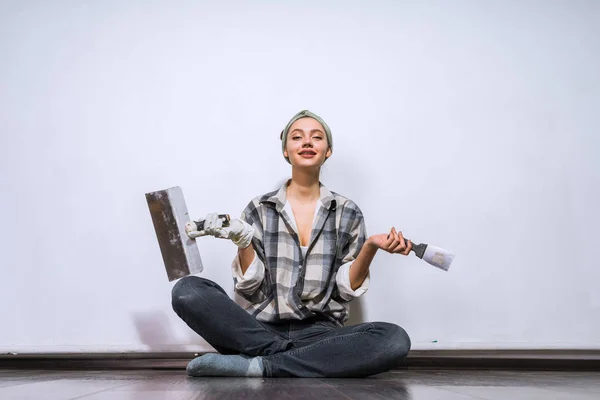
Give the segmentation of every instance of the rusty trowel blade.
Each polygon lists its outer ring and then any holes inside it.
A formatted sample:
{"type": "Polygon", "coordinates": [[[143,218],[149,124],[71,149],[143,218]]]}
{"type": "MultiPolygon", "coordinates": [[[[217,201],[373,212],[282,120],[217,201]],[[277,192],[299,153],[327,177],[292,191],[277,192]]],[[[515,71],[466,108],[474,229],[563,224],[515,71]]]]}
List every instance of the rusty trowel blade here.
{"type": "Polygon", "coordinates": [[[190,220],[181,187],[173,187],[168,189],[154,192],[146,193],[146,197],[159,245],[169,281],[172,281],[191,274],[197,274],[203,272],[203,266],[196,242],[185,234],[185,224],[190,220]]]}

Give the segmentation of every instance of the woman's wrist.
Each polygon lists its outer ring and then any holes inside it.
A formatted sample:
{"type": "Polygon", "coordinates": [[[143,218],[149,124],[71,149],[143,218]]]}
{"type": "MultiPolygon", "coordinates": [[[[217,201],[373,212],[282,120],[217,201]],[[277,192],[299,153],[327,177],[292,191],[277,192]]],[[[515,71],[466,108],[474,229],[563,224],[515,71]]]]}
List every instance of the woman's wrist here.
{"type": "Polygon", "coordinates": [[[379,248],[373,239],[372,235],[371,237],[370,237],[366,240],[364,245],[368,250],[373,252],[373,253],[377,252],[377,251],[379,248]]]}
{"type": "Polygon", "coordinates": [[[245,248],[238,248],[238,253],[240,261],[240,265],[242,270],[243,275],[244,274],[253,261],[255,256],[254,246],[251,244],[245,248]]]}

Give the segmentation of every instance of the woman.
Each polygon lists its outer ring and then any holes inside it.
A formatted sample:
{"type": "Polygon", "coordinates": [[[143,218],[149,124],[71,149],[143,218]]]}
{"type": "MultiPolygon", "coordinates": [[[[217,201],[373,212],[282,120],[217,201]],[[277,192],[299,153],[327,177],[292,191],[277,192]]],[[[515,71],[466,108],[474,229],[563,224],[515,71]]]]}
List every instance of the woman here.
{"type": "Polygon", "coordinates": [[[294,115],[281,134],[283,156],[292,165],[292,178],[278,190],[253,199],[245,209],[240,219],[231,221],[230,226],[224,228],[216,213],[206,216],[204,230],[198,232],[192,222],[185,228],[191,238],[207,235],[228,239],[238,246],[238,254],[232,265],[236,292],[248,302],[245,310],[229,298],[224,290],[212,281],[194,276],[182,278],[173,288],[173,308],[181,318],[219,352],[202,355],[189,362],[187,373],[192,376],[343,377],[362,377],[386,371],[396,366],[404,360],[410,348],[410,339],[402,328],[391,323],[377,322],[344,327],[348,314],[349,302],[366,291],[369,283],[369,266],[378,250],[407,255],[413,245],[393,228],[387,233],[367,237],[362,212],[354,202],[327,189],[319,180],[321,166],[332,155],[332,138],[329,126],[318,116],[306,110],[294,115]]]}

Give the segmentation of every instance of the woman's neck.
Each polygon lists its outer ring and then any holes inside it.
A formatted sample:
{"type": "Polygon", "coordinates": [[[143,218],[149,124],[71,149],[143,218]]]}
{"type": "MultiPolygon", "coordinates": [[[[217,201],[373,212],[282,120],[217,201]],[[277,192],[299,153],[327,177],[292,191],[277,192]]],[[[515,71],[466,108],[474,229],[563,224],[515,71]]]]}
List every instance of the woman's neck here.
{"type": "Polygon", "coordinates": [[[319,171],[311,171],[301,170],[293,168],[292,171],[292,178],[287,188],[287,197],[303,203],[309,203],[315,201],[320,198],[320,190],[319,171]]]}

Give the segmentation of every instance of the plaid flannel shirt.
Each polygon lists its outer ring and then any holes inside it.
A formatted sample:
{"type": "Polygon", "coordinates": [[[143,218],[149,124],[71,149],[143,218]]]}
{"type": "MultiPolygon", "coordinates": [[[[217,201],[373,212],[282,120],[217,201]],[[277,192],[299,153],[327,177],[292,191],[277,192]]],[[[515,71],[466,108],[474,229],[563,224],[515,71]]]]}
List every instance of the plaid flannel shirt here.
{"type": "Polygon", "coordinates": [[[252,243],[257,255],[245,274],[241,273],[239,255],[235,258],[232,265],[235,290],[245,301],[245,309],[259,320],[267,322],[277,322],[285,320],[302,320],[316,315],[325,316],[341,325],[348,319],[349,302],[364,293],[368,288],[370,276],[355,291],[350,287],[349,272],[352,263],[358,255],[366,239],[366,230],[362,212],[354,202],[336,193],[330,191],[320,182],[320,201],[312,228],[306,257],[302,253],[294,217],[286,211],[286,196],[288,181],[279,190],[254,198],[242,212],[241,218],[254,227],[255,231],[252,243]]]}

